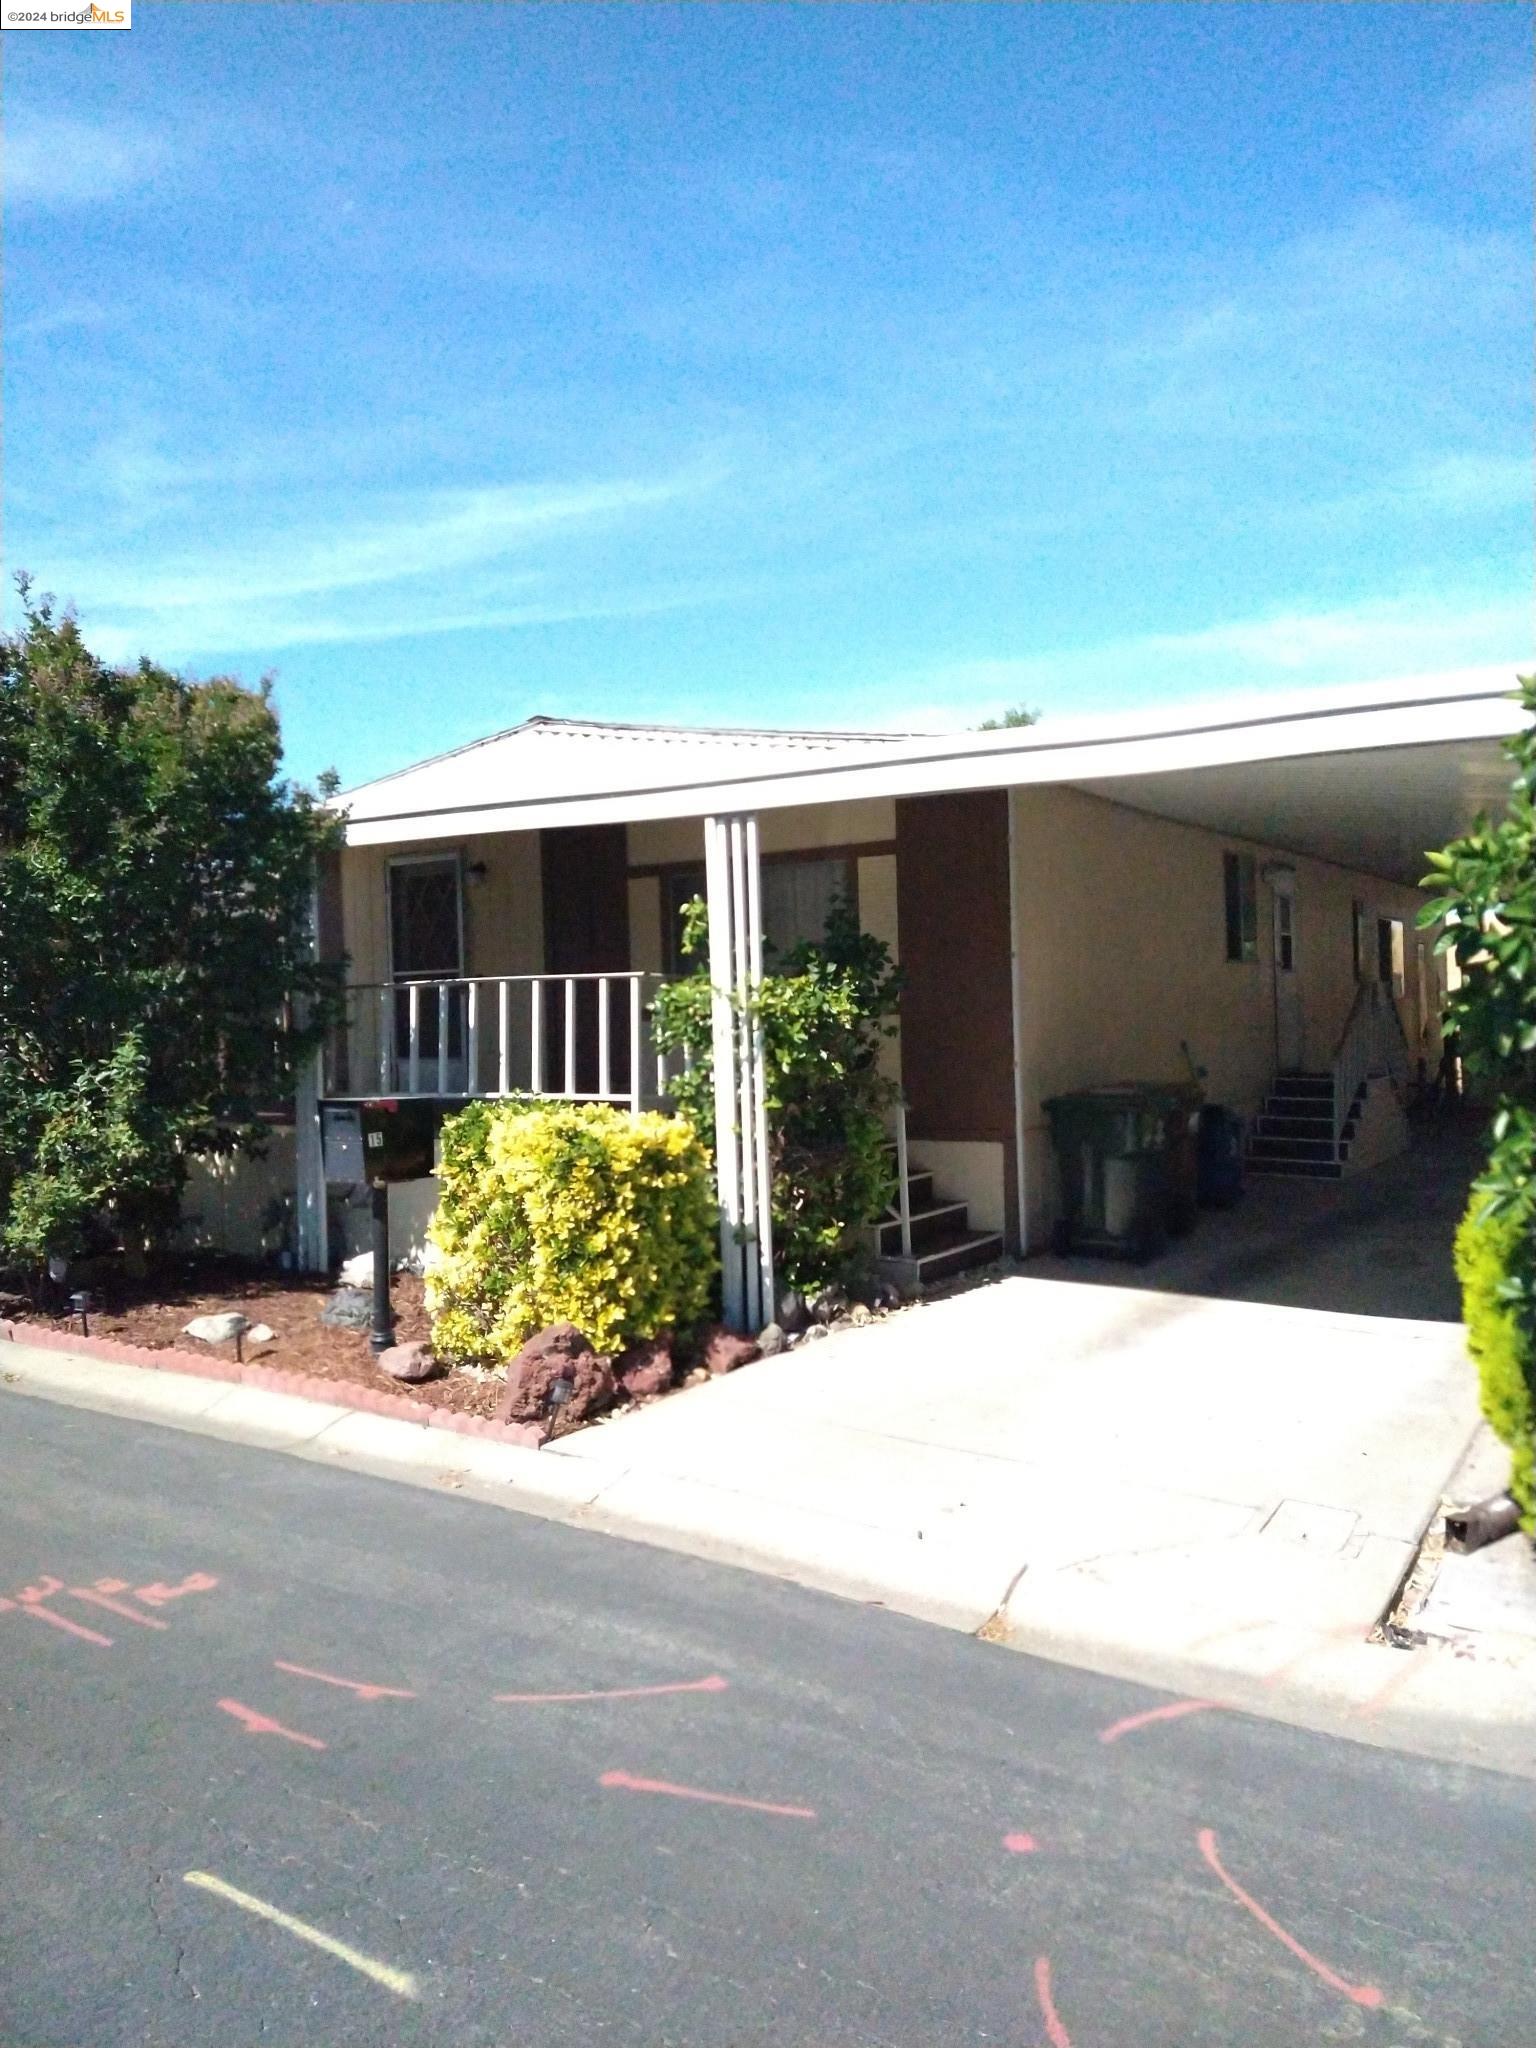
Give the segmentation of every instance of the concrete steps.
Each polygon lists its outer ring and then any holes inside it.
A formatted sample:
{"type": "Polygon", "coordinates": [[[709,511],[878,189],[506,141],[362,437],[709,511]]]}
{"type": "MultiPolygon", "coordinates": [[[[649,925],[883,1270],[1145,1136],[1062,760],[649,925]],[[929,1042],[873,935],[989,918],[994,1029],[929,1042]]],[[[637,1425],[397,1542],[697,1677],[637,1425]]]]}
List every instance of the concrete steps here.
{"type": "Polygon", "coordinates": [[[911,1242],[911,1256],[902,1256],[900,1210],[894,1203],[874,1229],[874,1247],[878,1267],[908,1293],[920,1293],[930,1286],[986,1264],[1002,1255],[1005,1245],[1001,1232],[977,1231],[971,1227],[967,1202],[947,1198],[935,1190],[933,1172],[910,1162],[907,1178],[911,1242]]]}
{"type": "Polygon", "coordinates": [[[1262,1110],[1251,1126],[1246,1145],[1246,1167],[1249,1174],[1332,1180],[1342,1178],[1362,1108],[1358,1095],[1340,1129],[1336,1125],[1333,1075],[1329,1073],[1293,1072],[1279,1074],[1262,1110]]]}

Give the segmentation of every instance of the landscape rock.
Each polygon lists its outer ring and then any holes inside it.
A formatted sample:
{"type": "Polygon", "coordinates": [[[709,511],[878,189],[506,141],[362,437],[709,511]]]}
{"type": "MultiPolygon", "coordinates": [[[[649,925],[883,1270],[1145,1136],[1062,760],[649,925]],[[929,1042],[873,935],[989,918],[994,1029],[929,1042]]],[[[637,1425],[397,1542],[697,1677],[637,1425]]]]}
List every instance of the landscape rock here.
{"type": "Polygon", "coordinates": [[[563,1433],[610,1405],[617,1392],[610,1359],[594,1352],[588,1339],[570,1322],[552,1324],[530,1338],[508,1367],[506,1389],[496,1415],[498,1421],[522,1423],[545,1422],[552,1433],[563,1433]],[[562,1380],[571,1390],[564,1402],[551,1402],[551,1389],[562,1380]]]}
{"type": "Polygon", "coordinates": [[[367,1330],[371,1322],[371,1295],[367,1290],[354,1287],[340,1287],[328,1296],[320,1312],[319,1321],[326,1326],[367,1330]]]}
{"type": "Polygon", "coordinates": [[[795,1335],[804,1330],[809,1320],[809,1315],[804,1298],[797,1290],[789,1289],[781,1295],[778,1305],[777,1323],[788,1335],[795,1335]]]}
{"type": "Polygon", "coordinates": [[[713,1324],[701,1333],[698,1350],[699,1362],[711,1376],[720,1376],[755,1360],[759,1355],[759,1346],[754,1339],[737,1334],[721,1324],[713,1324]]]}
{"type": "Polygon", "coordinates": [[[342,1262],[338,1274],[338,1281],[341,1288],[365,1289],[372,1288],[374,1265],[372,1250],[354,1255],[342,1262]]]}
{"type": "Polygon", "coordinates": [[[826,1338],[830,1333],[829,1329],[825,1324],[815,1323],[804,1334],[805,1340],[812,1340],[826,1338]]]}
{"type": "MultiPolygon", "coordinates": [[[[196,1317],[185,1326],[183,1333],[207,1344],[214,1344],[231,1341],[244,1336],[252,1327],[246,1317],[238,1312],[226,1312],[196,1317]]],[[[266,1331],[267,1339],[272,1332],[266,1331]]]]}
{"type": "Polygon", "coordinates": [[[418,1383],[434,1377],[440,1369],[428,1342],[406,1342],[393,1345],[377,1356],[376,1362],[380,1370],[396,1380],[409,1383],[418,1383]]]}
{"type": "Polygon", "coordinates": [[[855,1303],[848,1313],[847,1322],[855,1326],[862,1326],[871,1323],[874,1319],[872,1311],[862,1303],[855,1303]]]}
{"type": "Polygon", "coordinates": [[[666,1391],[673,1382],[672,1332],[668,1331],[655,1338],[632,1344],[615,1361],[613,1370],[616,1384],[624,1394],[636,1401],[652,1398],[666,1391]]]}
{"type": "Polygon", "coordinates": [[[785,1332],[781,1326],[771,1321],[759,1334],[757,1342],[759,1355],[765,1357],[776,1355],[785,1349],[788,1340],[785,1332]]]}
{"type": "Polygon", "coordinates": [[[904,1298],[898,1284],[887,1276],[879,1275],[872,1278],[866,1287],[861,1290],[862,1300],[870,1309],[879,1312],[893,1310],[902,1307],[904,1298]]]}
{"type": "Polygon", "coordinates": [[[821,1290],[810,1305],[811,1318],[818,1324],[828,1325],[848,1311],[850,1305],[848,1293],[840,1286],[833,1284],[821,1290]]]}

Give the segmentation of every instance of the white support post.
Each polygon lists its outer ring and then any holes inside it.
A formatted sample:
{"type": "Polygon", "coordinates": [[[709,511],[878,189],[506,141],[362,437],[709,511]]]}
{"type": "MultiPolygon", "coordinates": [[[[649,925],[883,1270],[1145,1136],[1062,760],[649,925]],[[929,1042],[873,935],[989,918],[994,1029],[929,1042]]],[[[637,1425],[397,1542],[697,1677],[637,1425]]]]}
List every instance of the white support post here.
{"type": "Polygon", "coordinates": [[[511,1049],[510,1026],[510,984],[505,978],[498,983],[498,1065],[499,1093],[503,1098],[511,1093],[511,1070],[510,1059],[511,1049]]]}
{"type": "Polygon", "coordinates": [[[752,1036],[748,1020],[752,995],[747,924],[745,831],[742,819],[733,817],[729,825],[731,884],[733,979],[735,1002],[733,1017],[739,1121],[742,1234],[743,1293],[746,1322],[751,1331],[762,1327],[760,1276],[756,1258],[757,1226],[756,1122],[753,1081],[752,1036]]]}
{"type": "Polygon", "coordinates": [[[449,985],[444,981],[438,985],[438,1005],[437,1095],[442,1096],[447,1094],[450,997],[449,985]]]}
{"type": "Polygon", "coordinates": [[[543,1059],[544,985],[541,979],[535,977],[530,984],[531,1007],[530,1012],[530,1092],[535,1098],[543,1095],[543,1059]]]}
{"type": "Polygon", "coordinates": [[[393,990],[382,985],[378,991],[378,1076],[380,1097],[388,1097],[393,1091],[393,1075],[395,1063],[395,1011],[393,990]]]}
{"type": "Polygon", "coordinates": [[[409,984],[408,997],[408,1093],[413,1096],[420,1094],[420,984],[413,982],[409,984]]]}
{"type": "Polygon", "coordinates": [[[755,815],[746,820],[748,951],[749,979],[753,1002],[750,1048],[754,1082],[755,1146],[757,1179],[758,1263],[761,1311],[760,1326],[777,1319],[778,1308],[774,1272],[772,1209],[772,1176],[768,1134],[762,1021],[755,1007],[763,976],[763,947],[761,909],[761,868],[758,825],[755,815]]]}
{"type": "Polygon", "coordinates": [[[725,1323],[739,1328],[746,1319],[739,1231],[741,1219],[741,1189],[736,1126],[734,1009],[732,999],[729,831],[725,819],[706,818],[706,891],[709,916],[709,955],[711,994],[716,1167],[722,1273],[722,1307],[725,1323]]]}
{"type": "MultiPolygon", "coordinates": [[[[324,1084],[323,1049],[319,1048],[299,1066],[295,1079],[295,1248],[299,1269],[315,1274],[328,1270],[327,1188],[325,1179],[320,1099],[324,1084]]],[[[311,958],[318,955],[318,894],[311,898],[308,938],[311,958]]]]}
{"type": "Polygon", "coordinates": [[[611,1096],[611,1033],[610,982],[608,977],[600,976],[597,984],[598,996],[598,1094],[605,1101],[611,1096]]]}
{"type": "Polygon", "coordinates": [[[467,1055],[466,1094],[471,1097],[478,1095],[480,1066],[479,1047],[480,1036],[479,1023],[478,982],[471,980],[468,985],[467,1004],[467,1055]]]}
{"type": "Polygon", "coordinates": [[[575,1096],[576,1066],[576,982],[568,976],[564,983],[564,1094],[568,1098],[575,1096]]]}

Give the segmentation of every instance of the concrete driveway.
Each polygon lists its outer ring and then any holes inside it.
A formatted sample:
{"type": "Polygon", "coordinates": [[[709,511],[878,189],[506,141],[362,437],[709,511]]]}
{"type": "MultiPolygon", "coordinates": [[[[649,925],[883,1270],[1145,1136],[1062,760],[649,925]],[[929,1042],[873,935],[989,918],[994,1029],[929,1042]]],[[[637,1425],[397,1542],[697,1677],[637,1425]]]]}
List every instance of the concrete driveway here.
{"type": "Polygon", "coordinates": [[[1379,1658],[1357,1654],[1408,1570],[1421,1534],[1478,1426],[1476,1390],[1448,1279],[1449,1243],[1475,1156],[1466,1130],[1436,1132],[1417,1154],[1340,1185],[1257,1184],[1240,1211],[1205,1219],[1194,1237],[1153,1268],[1036,1259],[1016,1274],[815,1343],[578,1436],[555,1454],[603,1472],[583,1520],[630,1527],[873,1598],[1077,1661],[1173,1683],[1287,1685],[1301,1672],[1361,1702],[1384,1682],[1379,1658]]]}

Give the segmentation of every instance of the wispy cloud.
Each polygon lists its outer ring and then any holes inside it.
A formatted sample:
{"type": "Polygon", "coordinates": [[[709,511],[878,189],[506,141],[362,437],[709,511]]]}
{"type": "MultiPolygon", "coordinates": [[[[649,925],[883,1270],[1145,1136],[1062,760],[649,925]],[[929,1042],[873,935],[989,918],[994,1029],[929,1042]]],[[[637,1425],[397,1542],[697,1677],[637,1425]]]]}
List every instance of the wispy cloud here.
{"type": "Polygon", "coordinates": [[[884,706],[876,719],[881,728],[926,729],[973,724],[1021,700],[1059,715],[1172,697],[1179,698],[1277,686],[1319,686],[1507,662],[1513,668],[1529,661],[1533,629],[1528,601],[1476,595],[1407,594],[1323,610],[1279,610],[1178,633],[1145,635],[1021,656],[976,660],[881,680],[867,695],[884,706]]]}
{"type": "Polygon", "coordinates": [[[73,115],[29,109],[24,104],[8,119],[4,150],[5,188],[10,204],[70,205],[109,203],[121,193],[144,183],[169,161],[173,152],[166,137],[125,120],[84,119],[73,115]]]}
{"type": "MultiPolygon", "coordinates": [[[[686,591],[593,597],[535,555],[540,543],[589,541],[620,523],[708,491],[718,472],[703,463],[662,477],[546,486],[520,485],[413,492],[363,514],[271,526],[253,538],[183,550],[146,571],[134,558],[78,559],[48,566],[48,580],[88,613],[93,643],[114,659],[149,646],[175,659],[202,652],[382,639],[665,609],[697,599],[686,591]],[[443,604],[442,581],[450,583],[457,601],[443,604]]],[[[152,481],[162,476],[158,459],[149,460],[152,481]]]]}
{"type": "Polygon", "coordinates": [[[1531,162],[1536,96],[1531,78],[1509,77],[1488,82],[1459,112],[1449,126],[1447,139],[1452,150],[1487,165],[1531,162]]]}

